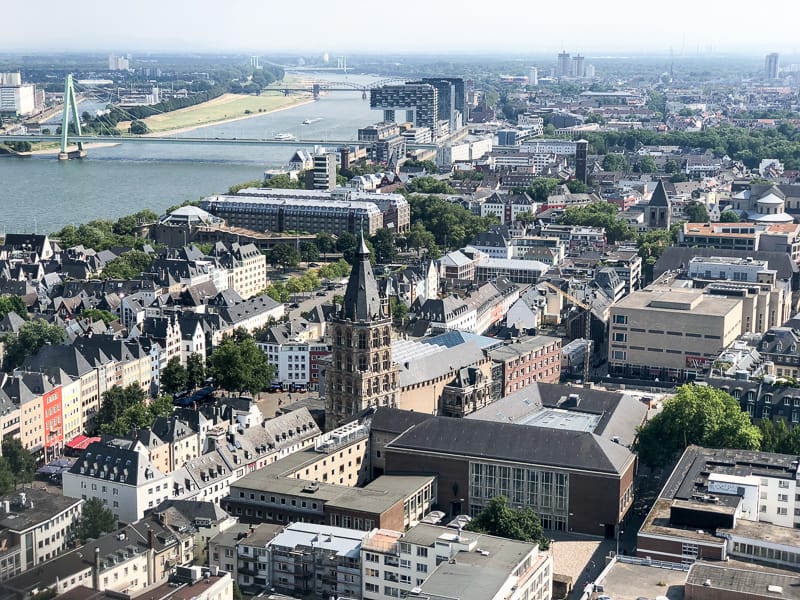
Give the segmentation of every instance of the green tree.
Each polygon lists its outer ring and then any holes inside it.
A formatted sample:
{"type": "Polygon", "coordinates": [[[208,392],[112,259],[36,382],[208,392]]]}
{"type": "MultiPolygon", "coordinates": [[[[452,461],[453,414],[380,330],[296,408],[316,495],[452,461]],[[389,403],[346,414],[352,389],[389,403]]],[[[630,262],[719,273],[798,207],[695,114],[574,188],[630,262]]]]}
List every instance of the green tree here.
{"type": "Polygon", "coordinates": [[[239,392],[248,391],[252,393],[257,393],[267,389],[275,376],[275,367],[268,363],[266,356],[257,345],[253,337],[243,329],[237,329],[232,336],[226,337],[213,351],[208,360],[208,371],[220,388],[232,392],[239,392]]]}
{"type": "Polygon", "coordinates": [[[143,135],[149,133],[149,128],[145,122],[141,120],[133,120],[130,125],[130,133],[134,135],[143,135]]]}
{"type": "Polygon", "coordinates": [[[419,177],[416,177],[409,181],[406,186],[409,191],[413,193],[432,194],[450,194],[455,193],[455,190],[444,181],[428,176],[423,176],[419,177]]]}
{"type": "Polygon", "coordinates": [[[305,176],[303,172],[298,174],[298,179],[293,179],[287,174],[279,174],[271,177],[263,182],[263,187],[279,189],[302,189],[305,176]]]}
{"type": "Polygon", "coordinates": [[[661,466],[669,463],[690,444],[714,448],[727,448],[757,450],[761,444],[761,433],[732,396],[720,390],[707,386],[697,386],[688,384],[680,387],[674,397],[664,402],[662,411],[639,430],[636,448],[643,463],[652,466],[661,466]]]}
{"type": "Polygon", "coordinates": [[[17,315],[26,320],[28,319],[28,313],[27,308],[21,297],[14,295],[9,295],[7,296],[0,296],[0,320],[4,319],[10,312],[15,312],[17,315]]]}
{"type": "Polygon", "coordinates": [[[86,309],[80,314],[81,318],[93,320],[93,322],[102,321],[107,325],[119,319],[112,313],[106,310],[94,308],[86,309]]]}
{"type": "Polygon", "coordinates": [[[117,521],[112,511],[98,498],[92,497],[85,501],[83,505],[81,518],[76,527],[76,536],[84,542],[89,539],[96,539],[107,533],[115,531],[117,527],[117,521]]]}
{"type": "Polygon", "coordinates": [[[102,393],[100,408],[95,417],[95,425],[105,433],[112,433],[112,431],[117,435],[125,435],[129,432],[129,428],[123,426],[122,420],[127,410],[131,407],[137,405],[145,406],[146,392],[136,383],[125,387],[115,385],[102,393]]]}
{"type": "Polygon", "coordinates": [[[576,179],[573,179],[566,182],[567,187],[571,193],[587,193],[591,192],[591,188],[586,184],[581,181],[576,179]]]}
{"type": "Polygon", "coordinates": [[[509,504],[509,499],[505,496],[499,495],[493,497],[479,514],[473,518],[466,528],[471,531],[520,541],[537,543],[543,551],[549,548],[550,539],[545,536],[539,517],[530,507],[514,509],[509,504]]]}
{"type": "Polygon", "coordinates": [[[691,201],[686,207],[684,211],[688,222],[693,223],[703,223],[708,222],[709,216],[705,205],[695,201],[691,201]]]}
{"type": "Polygon", "coordinates": [[[740,221],[738,214],[732,211],[723,211],[720,215],[720,222],[734,223],[740,221]]]}
{"type": "Polygon", "coordinates": [[[547,202],[549,196],[554,193],[559,183],[559,179],[541,177],[533,179],[533,180],[526,189],[527,193],[534,201],[543,203],[547,202]]]}
{"type": "Polygon", "coordinates": [[[652,156],[647,155],[639,158],[637,162],[638,171],[642,173],[653,173],[657,171],[657,166],[652,156]]]}
{"type": "Polygon", "coordinates": [[[206,378],[205,365],[203,358],[199,353],[192,353],[187,359],[186,369],[188,386],[193,389],[203,386],[206,378]]]}
{"type": "Polygon", "coordinates": [[[319,252],[324,258],[326,254],[333,252],[336,246],[336,242],[334,238],[330,233],[325,232],[321,232],[316,235],[315,242],[319,252]]]}
{"type": "Polygon", "coordinates": [[[31,482],[35,473],[36,465],[35,460],[29,451],[24,447],[19,439],[10,437],[4,437],[2,441],[2,455],[13,475],[14,484],[31,482]]]}
{"type": "Polygon", "coordinates": [[[612,153],[604,156],[601,167],[605,171],[619,171],[626,172],[630,170],[630,166],[628,161],[624,155],[612,153]]]}
{"type": "Polygon", "coordinates": [[[665,162],[664,171],[667,173],[671,174],[680,172],[681,168],[681,164],[679,160],[675,159],[669,159],[665,162]]]}
{"type": "Polygon", "coordinates": [[[160,387],[163,392],[167,394],[174,394],[180,392],[186,391],[188,387],[188,374],[187,370],[181,363],[180,356],[173,356],[168,362],[161,373],[160,382],[160,387]]]}
{"type": "Polygon", "coordinates": [[[408,306],[396,296],[391,296],[390,301],[392,317],[396,323],[401,324],[407,318],[409,311],[408,306]]]}
{"type": "Polygon", "coordinates": [[[16,486],[16,481],[15,474],[10,465],[9,461],[4,457],[0,457],[0,494],[5,494],[14,490],[16,486]]]}
{"type": "Polygon", "coordinates": [[[122,280],[131,279],[138,277],[148,270],[153,261],[153,256],[144,252],[137,250],[133,250],[124,253],[117,258],[107,263],[104,267],[101,274],[101,279],[118,279],[122,280]]]}
{"type": "Polygon", "coordinates": [[[386,228],[377,230],[370,240],[375,251],[377,263],[387,263],[395,261],[397,250],[395,240],[395,235],[393,231],[386,228]]]}
{"type": "Polygon", "coordinates": [[[6,342],[5,370],[10,371],[20,366],[27,357],[35,355],[46,344],[61,344],[66,338],[66,332],[57,325],[51,325],[41,318],[37,318],[22,325],[17,335],[7,337],[6,342]]]}
{"type": "Polygon", "coordinates": [[[232,600],[243,600],[243,595],[239,586],[238,587],[238,583],[234,582],[233,585],[233,591],[232,600]]]}
{"type": "Polygon", "coordinates": [[[298,265],[301,257],[300,253],[294,245],[283,243],[276,244],[269,252],[268,258],[273,267],[281,265],[285,269],[288,267],[294,267],[298,265]]]}
{"type": "Polygon", "coordinates": [[[569,225],[579,225],[605,228],[607,241],[612,244],[623,240],[633,239],[634,234],[626,222],[618,217],[618,209],[616,205],[603,201],[598,201],[583,206],[567,207],[561,219],[561,223],[569,225]]]}
{"type": "Polygon", "coordinates": [[[317,246],[314,242],[307,242],[305,241],[300,243],[300,248],[299,250],[302,261],[307,263],[319,260],[319,250],[317,246]]]}
{"type": "Polygon", "coordinates": [[[678,172],[673,174],[669,179],[669,183],[684,183],[690,181],[687,175],[683,173],[678,172]]]}
{"type": "Polygon", "coordinates": [[[175,408],[172,400],[169,396],[161,395],[149,402],[147,408],[153,420],[158,417],[168,417],[173,414],[175,408]]]}
{"type": "Polygon", "coordinates": [[[266,294],[271,298],[277,302],[286,302],[289,298],[289,294],[284,283],[280,281],[277,281],[270,285],[266,287],[266,294]]]}

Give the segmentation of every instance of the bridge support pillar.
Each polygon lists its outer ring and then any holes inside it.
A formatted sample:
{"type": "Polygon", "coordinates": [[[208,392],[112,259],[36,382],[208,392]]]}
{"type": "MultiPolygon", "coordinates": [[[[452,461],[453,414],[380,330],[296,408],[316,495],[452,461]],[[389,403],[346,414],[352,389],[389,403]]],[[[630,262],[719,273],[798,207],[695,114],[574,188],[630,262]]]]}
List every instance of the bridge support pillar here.
{"type": "Polygon", "coordinates": [[[81,124],[74,89],[72,74],[68,74],[65,81],[64,104],[61,127],[62,127],[61,138],[60,151],[58,155],[58,160],[67,160],[75,158],[84,158],[87,154],[81,141],[77,141],[77,150],[68,152],[69,130],[70,115],[74,124],[76,136],[81,136],[81,124]]]}
{"type": "Polygon", "coordinates": [[[312,91],[313,99],[315,100],[319,100],[320,96],[320,84],[316,83],[312,85],[312,91]]]}

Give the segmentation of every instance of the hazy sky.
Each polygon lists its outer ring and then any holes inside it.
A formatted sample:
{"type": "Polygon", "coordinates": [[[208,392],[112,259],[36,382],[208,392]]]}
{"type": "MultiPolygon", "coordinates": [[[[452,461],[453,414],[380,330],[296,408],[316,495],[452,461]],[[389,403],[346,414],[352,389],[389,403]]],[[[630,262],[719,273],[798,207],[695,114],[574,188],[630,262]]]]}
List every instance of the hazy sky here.
{"type": "Polygon", "coordinates": [[[401,0],[394,2],[362,0],[177,0],[37,0],[33,2],[1,0],[3,30],[0,36],[0,51],[92,50],[125,52],[160,51],[244,51],[264,54],[277,51],[320,52],[439,52],[510,53],[553,52],[563,48],[574,53],[641,52],[697,54],[698,50],[759,54],[774,50],[795,52],[800,47],[796,32],[800,8],[795,0],[772,0],[763,11],[760,4],[738,0],[505,0],[401,0]]]}

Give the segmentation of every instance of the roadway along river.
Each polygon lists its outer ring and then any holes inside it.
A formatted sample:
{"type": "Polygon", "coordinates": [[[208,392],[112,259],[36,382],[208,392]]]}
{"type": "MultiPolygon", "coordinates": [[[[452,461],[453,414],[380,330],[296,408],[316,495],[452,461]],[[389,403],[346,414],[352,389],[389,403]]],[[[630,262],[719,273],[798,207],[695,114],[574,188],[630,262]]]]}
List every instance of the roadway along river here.
{"type": "MultiPolygon", "coordinates": [[[[225,193],[231,184],[260,178],[265,168],[279,167],[287,163],[293,152],[288,148],[175,146],[153,143],[90,149],[87,159],[58,162],[54,155],[23,158],[0,156],[0,223],[4,232],[29,232],[50,233],[69,223],[76,224],[98,218],[114,218],[146,208],[159,212],[171,205],[217,193],[225,193]]],[[[318,101],[282,111],[224,124],[208,126],[182,135],[228,138],[270,138],[279,133],[291,133],[302,139],[356,139],[358,127],[381,120],[381,112],[369,110],[369,103],[357,92],[332,92],[318,101]],[[301,123],[306,119],[321,119],[307,125],[301,123]]],[[[349,75],[348,80],[360,83],[374,80],[370,77],[349,75]]],[[[325,75],[326,79],[343,80],[345,76],[325,75]]]]}

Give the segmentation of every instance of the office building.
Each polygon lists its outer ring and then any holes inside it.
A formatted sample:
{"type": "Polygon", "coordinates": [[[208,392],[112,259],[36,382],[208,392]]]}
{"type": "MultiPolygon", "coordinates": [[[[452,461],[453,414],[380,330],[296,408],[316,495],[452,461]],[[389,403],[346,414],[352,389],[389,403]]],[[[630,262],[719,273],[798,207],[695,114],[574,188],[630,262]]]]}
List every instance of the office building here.
{"type": "Polygon", "coordinates": [[[466,119],[466,96],[463,78],[423,78],[420,82],[429,84],[435,87],[438,93],[438,119],[449,122],[449,131],[452,133],[462,128],[466,119]]]}
{"type": "Polygon", "coordinates": [[[397,406],[399,401],[399,367],[391,359],[391,312],[388,298],[380,293],[369,259],[370,252],[362,237],[357,256],[350,275],[341,308],[334,316],[329,326],[332,357],[331,365],[326,372],[326,426],[330,429],[338,426],[372,406],[397,406]]]}
{"type": "Polygon", "coordinates": [[[774,80],[778,78],[779,72],[779,53],[771,53],[766,55],[765,60],[765,74],[766,78],[770,80],[774,80]]]}
{"type": "Polygon", "coordinates": [[[500,598],[536,600],[549,600],[552,595],[552,556],[539,550],[535,543],[517,541],[476,533],[458,531],[452,528],[422,523],[403,533],[387,530],[375,530],[363,539],[361,546],[361,563],[363,567],[363,600],[381,600],[402,597],[415,597],[436,599],[455,598],[462,600],[484,600],[488,598],[500,598]]]}
{"type": "Polygon", "coordinates": [[[749,253],[758,252],[775,252],[786,253],[796,262],[800,262],[800,225],[793,223],[745,223],[685,223],[679,232],[678,245],[686,247],[744,251],[749,253]]]}
{"type": "Polygon", "coordinates": [[[777,568],[800,569],[800,538],[797,534],[800,518],[797,490],[800,477],[797,456],[744,450],[718,449],[689,446],[684,452],[646,518],[637,536],[637,556],[689,565],[700,559],[722,561],[730,558],[777,568]]]}
{"type": "Polygon", "coordinates": [[[381,122],[361,128],[359,128],[357,133],[358,137],[358,141],[367,142],[375,142],[396,136],[400,134],[400,128],[398,124],[393,122],[381,122]]]}
{"type": "Polygon", "coordinates": [[[337,163],[335,153],[324,153],[320,154],[315,154],[313,158],[312,183],[312,188],[316,190],[331,191],[336,187],[337,163]]]}
{"type": "Polygon", "coordinates": [[[528,82],[529,87],[536,87],[539,85],[538,80],[538,67],[531,67],[529,71],[528,82]]]}
{"type": "Polygon", "coordinates": [[[630,294],[610,308],[610,329],[608,345],[609,371],[613,374],[685,380],[700,376],[722,349],[731,344],[742,331],[743,301],[741,297],[713,295],[702,289],[651,287],[630,294]]]}
{"type": "Polygon", "coordinates": [[[557,61],[558,59],[557,66],[556,75],[559,77],[565,77],[570,75],[571,71],[571,65],[570,54],[563,51],[558,54],[557,61]]]}
{"type": "Polygon", "coordinates": [[[572,76],[579,78],[583,78],[585,73],[584,72],[584,57],[579,54],[572,57],[572,67],[571,72],[572,76]]]}
{"type": "Polygon", "coordinates": [[[496,397],[505,396],[529,386],[539,383],[558,383],[561,372],[561,339],[541,335],[500,347],[489,352],[489,356],[493,362],[492,373],[493,385],[497,386],[498,390],[496,397]]]}
{"type": "Polygon", "coordinates": [[[108,58],[108,70],[112,71],[129,70],[130,66],[130,62],[129,59],[123,56],[118,56],[114,54],[110,54],[108,58]]]}
{"type": "Polygon", "coordinates": [[[201,201],[200,207],[210,213],[225,220],[231,227],[241,227],[252,230],[277,232],[288,231],[306,231],[310,233],[326,232],[337,235],[347,232],[356,234],[363,230],[368,235],[372,235],[384,225],[380,209],[372,202],[327,199],[294,198],[288,195],[278,194],[286,190],[277,190],[276,193],[268,192],[263,195],[210,196],[201,201]]]}
{"type": "Polygon", "coordinates": [[[40,103],[35,85],[31,84],[23,84],[20,73],[0,73],[0,115],[11,116],[26,116],[35,112],[40,103]]]}
{"type": "Polygon", "coordinates": [[[409,83],[402,85],[388,85],[370,90],[370,105],[372,109],[383,109],[383,120],[387,122],[396,122],[396,111],[400,110],[405,111],[405,121],[413,122],[414,126],[428,127],[434,132],[438,131],[439,119],[439,101],[437,88],[429,83],[409,83]]]}

